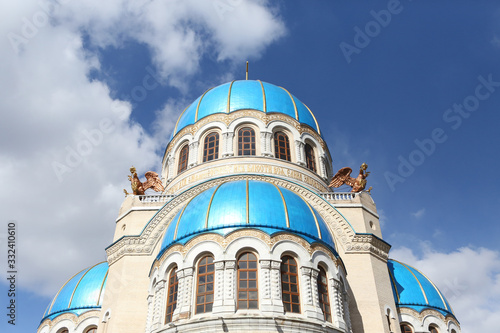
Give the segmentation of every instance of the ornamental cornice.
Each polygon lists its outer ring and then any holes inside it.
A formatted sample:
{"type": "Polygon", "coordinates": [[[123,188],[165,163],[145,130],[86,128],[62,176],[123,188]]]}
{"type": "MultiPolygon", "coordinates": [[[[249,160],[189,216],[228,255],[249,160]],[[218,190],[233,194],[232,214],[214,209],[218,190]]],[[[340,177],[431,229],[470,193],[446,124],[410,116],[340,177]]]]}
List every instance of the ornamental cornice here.
{"type": "Polygon", "coordinates": [[[369,253],[385,261],[388,259],[388,254],[391,246],[387,243],[375,236],[370,234],[356,234],[351,240],[351,242],[347,244],[346,249],[346,253],[369,253]]]}
{"type": "Polygon", "coordinates": [[[325,151],[326,149],[326,144],[319,134],[309,126],[305,124],[302,124],[295,119],[287,115],[280,113],[272,113],[268,114],[261,111],[251,110],[241,110],[228,113],[220,113],[207,116],[196,122],[195,124],[189,125],[180,130],[169,143],[165,152],[165,157],[175,145],[184,135],[189,133],[194,136],[197,131],[210,122],[220,122],[228,126],[236,119],[244,117],[250,117],[255,118],[263,122],[266,126],[273,121],[282,121],[296,128],[300,134],[307,133],[313,136],[320,144],[325,151]]]}
{"type": "Polygon", "coordinates": [[[96,317],[99,318],[101,310],[90,310],[78,316],[73,313],[65,313],[60,315],[56,317],[52,320],[48,318],[43,321],[39,326],[39,328],[40,328],[46,325],[49,327],[49,330],[60,322],[64,320],[68,320],[72,321],[75,327],[88,318],[92,317],[96,317]]]}
{"type": "Polygon", "coordinates": [[[459,326],[456,320],[453,316],[449,314],[445,316],[440,312],[436,310],[428,308],[423,310],[419,312],[411,308],[405,307],[403,306],[405,305],[401,305],[397,307],[397,311],[401,314],[405,314],[413,317],[417,319],[421,322],[428,316],[431,315],[437,317],[443,321],[448,327],[448,325],[450,321],[459,326]]]}
{"type": "MultiPolygon", "coordinates": [[[[311,190],[283,179],[275,178],[270,176],[248,175],[236,175],[217,178],[200,184],[185,191],[178,195],[166,204],[148,223],[140,235],[123,237],[114,243],[106,249],[109,266],[125,255],[151,255],[158,244],[162,240],[164,231],[175,216],[191,198],[212,187],[229,181],[248,180],[265,181],[287,189],[299,195],[311,205],[323,218],[333,232],[336,246],[342,246],[345,250],[355,236],[353,229],[345,219],[334,207],[311,190]]],[[[281,233],[273,237],[255,229],[249,230],[240,230],[230,234],[226,237],[214,234],[203,234],[189,241],[184,246],[176,245],[172,246],[167,252],[179,251],[185,254],[195,241],[214,240],[224,247],[236,238],[242,236],[241,232],[249,232],[251,236],[259,238],[271,246],[280,240],[290,240],[300,244],[310,252],[319,247],[326,253],[330,253],[325,247],[318,244],[311,245],[301,237],[286,233],[281,233]]],[[[372,239],[373,248],[376,249],[376,242],[372,239]]],[[[380,244],[387,244],[381,241],[380,244]]]]}

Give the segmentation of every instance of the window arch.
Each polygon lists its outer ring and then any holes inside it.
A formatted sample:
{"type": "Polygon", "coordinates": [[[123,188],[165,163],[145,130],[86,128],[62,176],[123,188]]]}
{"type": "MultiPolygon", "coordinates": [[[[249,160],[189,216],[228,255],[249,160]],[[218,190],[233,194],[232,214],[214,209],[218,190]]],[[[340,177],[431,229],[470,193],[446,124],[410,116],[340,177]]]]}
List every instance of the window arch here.
{"type": "Polygon", "coordinates": [[[219,134],[216,132],[212,132],[205,137],[204,142],[203,158],[203,162],[212,161],[210,160],[218,159],[219,149],[219,134]]]}
{"type": "Polygon", "coordinates": [[[237,266],[238,272],[238,309],[258,309],[258,298],[257,257],[252,253],[248,252],[243,254],[239,257],[237,266]]]}
{"type": "Polygon", "coordinates": [[[290,145],[288,137],[285,133],[279,131],[274,133],[274,141],[275,153],[275,157],[284,160],[289,161],[291,160],[290,153],[290,145]]]}
{"type": "Polygon", "coordinates": [[[84,331],[86,333],[96,333],[97,331],[97,327],[94,326],[84,331]]]}
{"type": "Polygon", "coordinates": [[[186,170],[188,165],[189,151],[189,144],[185,144],[180,151],[179,155],[178,172],[179,173],[180,173],[186,170]]]}
{"type": "Polygon", "coordinates": [[[212,256],[205,256],[198,262],[197,278],[196,301],[196,314],[201,313],[212,312],[214,293],[214,265],[212,256]]]}
{"type": "Polygon", "coordinates": [[[178,283],[177,272],[177,267],[173,267],[170,271],[168,279],[167,297],[166,312],[165,323],[168,323],[172,321],[172,316],[177,304],[178,283]]]}
{"type": "Polygon", "coordinates": [[[319,267],[319,273],[317,279],[319,302],[321,308],[323,312],[325,321],[332,322],[331,311],[328,289],[328,283],[326,271],[321,267],[319,267]]]}
{"type": "Polygon", "coordinates": [[[305,146],[306,165],[308,169],[312,170],[313,172],[317,172],[316,165],[316,163],[314,149],[311,145],[307,143],[305,146]]]}
{"type": "Polygon", "coordinates": [[[285,256],[282,258],[281,269],[282,291],[282,297],[284,306],[286,312],[300,313],[300,298],[298,280],[298,268],[295,259],[289,256],[285,256]]]}
{"type": "Polygon", "coordinates": [[[410,325],[406,324],[401,324],[400,327],[402,333],[413,333],[413,330],[410,325]]]}
{"type": "Polygon", "coordinates": [[[62,329],[57,333],[69,333],[69,330],[66,328],[64,328],[62,329]]]}
{"type": "Polygon", "coordinates": [[[438,333],[438,331],[436,327],[434,326],[429,326],[429,332],[432,333],[438,333]]]}
{"type": "Polygon", "coordinates": [[[244,127],[239,130],[238,135],[238,156],[252,156],[256,155],[255,132],[252,128],[248,127],[244,127]]]}

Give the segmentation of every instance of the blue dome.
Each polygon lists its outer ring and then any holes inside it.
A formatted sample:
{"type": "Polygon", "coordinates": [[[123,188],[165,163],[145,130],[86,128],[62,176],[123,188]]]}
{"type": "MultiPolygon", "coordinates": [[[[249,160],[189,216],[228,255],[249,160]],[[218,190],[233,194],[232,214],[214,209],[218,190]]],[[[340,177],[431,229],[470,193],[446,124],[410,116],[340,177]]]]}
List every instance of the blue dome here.
{"type": "Polygon", "coordinates": [[[102,299],[104,292],[108,270],[108,262],[103,262],[91,267],[83,270],[75,275],[63,285],[49,305],[42,319],[42,321],[48,318],[52,320],[56,317],[64,313],[72,313],[78,316],[87,311],[101,308],[102,299]]]}
{"type": "Polygon", "coordinates": [[[258,80],[241,80],[223,84],[214,88],[208,90],[185,109],[177,121],[172,137],[185,127],[193,124],[199,120],[207,116],[218,113],[230,113],[234,111],[245,109],[250,109],[268,113],[276,112],[285,114],[310,127],[320,134],[320,130],[317,122],[313,114],[308,107],[291,94],[286,89],[258,80]]]}
{"type": "Polygon", "coordinates": [[[177,243],[184,244],[189,240],[197,235],[208,232],[216,233],[225,236],[235,230],[246,228],[252,228],[260,230],[270,235],[281,232],[290,232],[302,237],[310,243],[319,242],[331,249],[335,252],[333,239],[326,224],[317,211],[298,195],[289,190],[267,182],[248,180],[227,182],[213,187],[197,195],[186,204],[173,219],[168,226],[164,236],[158,258],[172,245],[177,243]]]}
{"type": "Polygon", "coordinates": [[[454,316],[453,312],[449,304],[437,287],[426,276],[416,269],[410,266],[389,258],[388,263],[389,272],[391,279],[391,283],[395,300],[398,307],[404,307],[411,308],[419,312],[419,313],[425,309],[430,308],[437,310],[445,316],[450,315],[454,316]]]}

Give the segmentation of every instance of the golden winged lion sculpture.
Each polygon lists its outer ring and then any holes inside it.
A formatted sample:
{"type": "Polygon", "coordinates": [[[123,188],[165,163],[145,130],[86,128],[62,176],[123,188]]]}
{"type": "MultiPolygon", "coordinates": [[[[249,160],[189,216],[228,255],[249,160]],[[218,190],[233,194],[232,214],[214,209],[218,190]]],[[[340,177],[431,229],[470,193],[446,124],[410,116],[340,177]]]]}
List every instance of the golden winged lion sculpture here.
{"type": "MultiPolygon", "coordinates": [[[[157,192],[161,192],[165,190],[160,179],[157,173],[152,171],[149,171],[145,173],[146,180],[143,184],[140,180],[137,174],[135,166],[130,168],[131,175],[128,176],[128,178],[131,182],[131,187],[134,195],[144,195],[146,190],[150,188],[157,192]]],[[[125,194],[129,193],[125,190],[124,190],[125,194]]]]}
{"type": "Polygon", "coordinates": [[[330,183],[329,187],[333,187],[337,188],[344,184],[346,184],[352,187],[352,192],[359,192],[365,189],[367,181],[366,179],[370,172],[365,172],[368,166],[366,163],[362,163],[359,173],[356,179],[350,176],[352,169],[348,167],[341,168],[332,179],[330,183]]]}

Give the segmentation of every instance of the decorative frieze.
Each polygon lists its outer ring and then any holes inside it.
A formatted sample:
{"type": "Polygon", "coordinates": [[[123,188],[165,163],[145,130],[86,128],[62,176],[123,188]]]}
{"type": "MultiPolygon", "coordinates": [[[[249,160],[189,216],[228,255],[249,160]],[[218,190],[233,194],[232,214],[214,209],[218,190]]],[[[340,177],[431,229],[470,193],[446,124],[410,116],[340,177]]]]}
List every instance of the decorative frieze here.
{"type": "Polygon", "coordinates": [[[351,242],[346,245],[346,253],[369,253],[387,262],[389,250],[391,246],[387,243],[381,239],[373,235],[369,234],[356,234],[351,240],[351,242]]]}

